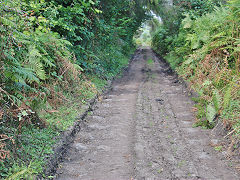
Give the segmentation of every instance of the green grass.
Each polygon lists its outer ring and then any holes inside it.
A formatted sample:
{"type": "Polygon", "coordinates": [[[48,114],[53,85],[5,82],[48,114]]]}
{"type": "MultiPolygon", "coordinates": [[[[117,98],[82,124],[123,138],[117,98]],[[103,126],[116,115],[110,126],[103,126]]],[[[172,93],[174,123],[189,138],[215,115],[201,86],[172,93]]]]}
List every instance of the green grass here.
{"type": "Polygon", "coordinates": [[[11,159],[8,160],[7,163],[1,164],[1,176],[5,177],[10,180],[27,179],[34,179],[34,176],[40,173],[42,173],[46,162],[46,158],[53,154],[53,149],[52,151],[53,144],[55,144],[59,135],[59,133],[52,128],[48,128],[40,129],[35,127],[32,125],[27,127],[23,127],[21,136],[18,137],[15,141],[16,152],[11,154],[11,159]]]}
{"type": "Polygon", "coordinates": [[[42,174],[46,164],[46,159],[53,154],[53,146],[57,143],[61,133],[73,126],[77,119],[76,118],[88,108],[87,102],[103,91],[107,84],[107,81],[120,74],[122,68],[128,64],[129,60],[126,56],[119,56],[121,63],[117,64],[118,68],[113,72],[108,72],[104,78],[100,75],[86,73],[80,77],[80,82],[67,85],[63,84],[50,84],[54,92],[50,97],[50,99],[36,101],[34,108],[31,106],[39,118],[41,122],[45,122],[46,126],[41,130],[36,123],[28,123],[34,121],[39,123],[39,119],[34,120],[24,111],[20,113],[22,119],[28,117],[30,122],[26,122],[22,127],[21,131],[18,130],[19,119],[5,120],[9,124],[4,124],[6,127],[0,126],[0,134],[4,134],[13,139],[15,141],[6,141],[6,149],[10,150],[10,157],[0,161],[0,178],[16,180],[21,179],[35,179],[37,175],[42,174]]]}
{"type": "Polygon", "coordinates": [[[154,62],[153,59],[148,59],[147,62],[148,65],[151,66],[152,66],[154,62]]]}
{"type": "MultiPolygon", "coordinates": [[[[221,116],[222,119],[228,119],[230,123],[234,124],[233,125],[232,128],[233,133],[232,134],[236,139],[238,142],[240,139],[240,121],[239,117],[240,101],[238,100],[230,100],[229,105],[226,109],[223,110],[223,112],[221,116]]],[[[240,95],[240,92],[238,92],[239,93],[240,95]]]]}
{"type": "MultiPolygon", "coordinates": [[[[37,106],[37,114],[42,121],[46,123],[47,127],[41,129],[34,125],[25,125],[18,133],[17,126],[9,128],[10,127],[0,127],[0,132],[3,132],[14,139],[14,144],[9,142],[7,144],[7,149],[14,149],[11,153],[9,159],[5,159],[4,163],[0,161],[0,176],[10,180],[27,179],[34,179],[38,174],[42,174],[46,164],[46,158],[53,154],[53,147],[58,140],[59,135],[70,127],[73,126],[76,121],[78,116],[85,111],[88,105],[86,104],[88,100],[93,98],[97,93],[101,93],[107,84],[107,80],[94,75],[86,75],[85,79],[77,86],[71,87],[70,91],[65,91],[60,87],[56,85],[54,89],[56,93],[59,93],[64,96],[63,103],[53,105],[47,102],[37,106]],[[19,137],[17,133],[21,134],[19,137]]],[[[123,62],[122,66],[127,65],[128,60],[123,62]]]]}
{"type": "Polygon", "coordinates": [[[172,52],[171,52],[165,56],[165,58],[170,65],[170,67],[174,70],[177,68],[182,61],[184,59],[177,57],[179,56],[177,56],[172,52]]]}
{"type": "Polygon", "coordinates": [[[103,90],[104,88],[107,84],[107,80],[102,79],[96,76],[90,75],[87,76],[91,79],[91,81],[97,89],[99,91],[103,90]]]}
{"type": "Polygon", "coordinates": [[[221,151],[223,147],[224,146],[217,146],[213,148],[217,151],[221,151]]]}
{"type": "Polygon", "coordinates": [[[178,168],[180,168],[184,166],[185,164],[186,166],[186,160],[182,160],[178,163],[177,167],[178,165],[178,168]]]}
{"type": "Polygon", "coordinates": [[[10,180],[11,179],[17,180],[20,179],[34,179],[37,174],[42,174],[46,164],[46,158],[53,154],[53,147],[56,143],[61,132],[65,131],[74,124],[78,115],[82,113],[86,110],[87,106],[85,104],[87,100],[93,98],[97,94],[97,90],[101,91],[100,90],[104,88],[106,81],[99,78],[93,77],[93,81],[85,82],[81,83],[81,86],[77,87],[73,87],[74,94],[72,93],[61,91],[61,88],[56,86],[55,89],[56,93],[60,91],[64,98],[63,103],[54,108],[48,103],[46,103],[39,107],[37,113],[40,119],[46,123],[46,127],[42,129],[38,128],[35,124],[29,125],[25,124],[22,128],[20,133],[19,131],[18,133],[17,126],[13,127],[0,127],[0,132],[3,132],[10,137],[14,138],[14,143],[7,142],[7,149],[12,149],[10,156],[10,158],[5,160],[4,163],[0,162],[0,176],[10,180]]]}
{"type": "Polygon", "coordinates": [[[68,129],[69,127],[73,125],[76,120],[76,118],[78,115],[79,114],[84,111],[84,110],[80,108],[81,106],[81,104],[77,103],[73,104],[70,104],[61,106],[57,111],[54,111],[44,112],[39,116],[43,119],[53,128],[56,128],[63,131],[68,129]],[[50,112],[52,113],[49,113],[50,112]]]}

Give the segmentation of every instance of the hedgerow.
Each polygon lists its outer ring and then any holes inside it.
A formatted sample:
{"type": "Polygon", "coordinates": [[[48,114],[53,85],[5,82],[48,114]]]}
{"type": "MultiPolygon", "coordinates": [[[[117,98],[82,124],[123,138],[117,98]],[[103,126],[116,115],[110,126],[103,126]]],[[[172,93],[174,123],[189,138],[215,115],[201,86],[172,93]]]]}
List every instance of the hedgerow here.
{"type": "Polygon", "coordinates": [[[13,0],[15,1],[5,0],[0,2],[0,86],[0,177],[12,179],[33,178],[38,174],[43,172],[45,163],[44,159],[52,153],[53,144],[57,141],[56,137],[63,131],[73,124],[82,104],[98,93],[107,81],[120,72],[121,68],[128,63],[128,57],[133,48],[132,37],[145,18],[145,11],[137,1],[120,0],[67,0],[63,1],[55,0],[13,0]]]}
{"type": "MultiPolygon", "coordinates": [[[[198,4],[201,11],[184,11],[184,14],[181,13],[183,18],[179,18],[180,24],[176,31],[178,34],[172,34],[168,25],[162,24],[153,38],[153,48],[164,56],[165,59],[170,63],[171,67],[177,71],[183,78],[189,82],[191,88],[198,92],[199,97],[196,101],[196,117],[198,120],[196,127],[200,125],[208,128],[212,128],[218,123],[222,123],[225,129],[229,131],[228,135],[232,135],[235,144],[239,144],[239,139],[240,101],[240,65],[239,58],[240,60],[239,38],[240,18],[239,9],[240,5],[238,0],[234,0],[222,5],[212,3],[211,6],[203,6],[209,8],[202,9],[203,1],[198,4]]],[[[187,1],[192,9],[193,1],[187,1]]]]}

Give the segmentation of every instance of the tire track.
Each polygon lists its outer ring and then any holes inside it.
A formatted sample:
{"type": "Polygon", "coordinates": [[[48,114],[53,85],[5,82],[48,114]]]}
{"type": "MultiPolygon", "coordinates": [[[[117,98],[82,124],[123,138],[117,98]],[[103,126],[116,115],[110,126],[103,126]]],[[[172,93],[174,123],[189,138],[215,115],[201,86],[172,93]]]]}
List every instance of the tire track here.
{"type": "Polygon", "coordinates": [[[106,180],[128,180],[132,179],[141,180],[151,180],[155,179],[166,180],[189,179],[193,180],[198,179],[217,180],[215,179],[232,180],[239,179],[238,175],[231,169],[227,166],[227,162],[220,159],[209,145],[209,131],[198,128],[192,128],[194,117],[191,111],[193,103],[187,95],[185,87],[177,81],[176,77],[169,73],[166,65],[157,58],[150,48],[140,49],[134,58],[127,73],[120,79],[116,80],[113,84],[113,90],[103,97],[103,100],[98,102],[93,109],[92,114],[89,114],[82,130],[78,134],[65,159],[58,170],[56,179],[106,180]]]}

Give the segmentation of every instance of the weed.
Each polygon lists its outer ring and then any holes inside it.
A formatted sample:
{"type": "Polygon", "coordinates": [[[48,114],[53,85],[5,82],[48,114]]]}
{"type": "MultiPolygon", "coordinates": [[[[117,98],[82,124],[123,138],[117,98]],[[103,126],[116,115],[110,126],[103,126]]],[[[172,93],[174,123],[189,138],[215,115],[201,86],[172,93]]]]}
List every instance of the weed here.
{"type": "Polygon", "coordinates": [[[149,125],[151,128],[153,126],[153,122],[150,122],[149,125]]]}
{"type": "Polygon", "coordinates": [[[93,113],[94,112],[90,111],[86,114],[88,114],[88,116],[92,115],[93,113]]]}
{"type": "Polygon", "coordinates": [[[205,2],[198,5],[199,1],[194,2],[195,6],[197,3],[200,11],[209,13],[204,14],[200,14],[196,11],[187,10],[186,14],[176,10],[164,16],[174,15],[179,22],[179,26],[172,23],[177,22],[170,19],[173,17],[168,17],[165,23],[159,26],[153,38],[152,43],[153,48],[163,56],[169,62],[171,67],[177,71],[179,75],[189,82],[191,88],[199,93],[199,98],[192,98],[197,104],[195,105],[197,122],[193,125],[194,127],[201,126],[204,128],[214,128],[216,120],[223,121],[225,127],[235,139],[239,142],[240,129],[239,116],[240,103],[239,105],[240,89],[239,83],[240,79],[239,72],[240,68],[239,61],[240,54],[239,53],[239,25],[240,17],[237,8],[239,4],[239,0],[233,0],[223,5],[213,8],[215,3],[205,2]],[[175,33],[172,27],[175,27],[178,34],[175,33]]]}
{"type": "Polygon", "coordinates": [[[202,127],[202,129],[212,129],[214,126],[214,124],[209,124],[208,120],[199,120],[193,124],[192,127],[195,127],[193,128],[198,127],[202,127]]]}
{"type": "Polygon", "coordinates": [[[50,128],[41,129],[35,128],[33,125],[28,127],[23,127],[21,136],[15,138],[15,145],[16,151],[11,152],[11,158],[3,165],[6,169],[7,174],[1,174],[2,176],[6,176],[10,179],[25,179],[26,177],[34,179],[37,174],[42,173],[46,162],[46,158],[53,154],[52,146],[57,140],[59,134],[54,130],[50,128]]]}
{"type": "Polygon", "coordinates": [[[154,62],[153,59],[148,59],[147,62],[148,65],[151,66],[152,66],[154,62]]]}
{"type": "Polygon", "coordinates": [[[74,125],[73,124],[76,120],[76,118],[81,111],[84,111],[80,109],[77,108],[81,106],[77,103],[72,105],[66,106],[65,105],[58,108],[58,111],[52,112],[54,113],[49,113],[49,111],[47,111],[44,113],[40,114],[40,116],[42,119],[46,119],[44,120],[49,123],[50,126],[55,127],[60,130],[67,130],[70,126],[74,125]]]}
{"type": "MultiPolygon", "coordinates": [[[[157,76],[154,72],[153,74],[152,72],[151,77],[153,80],[156,79],[157,76]]],[[[154,82],[156,82],[155,80],[154,82]]]]}
{"type": "Polygon", "coordinates": [[[186,160],[181,160],[178,164],[178,166],[177,164],[178,168],[180,168],[185,165],[186,165],[186,160]]]}
{"type": "Polygon", "coordinates": [[[97,89],[98,91],[102,91],[107,84],[107,81],[98,77],[95,75],[96,76],[89,74],[88,77],[97,89]]]}
{"type": "Polygon", "coordinates": [[[162,168],[157,171],[159,174],[163,172],[163,168],[162,168]]]}
{"type": "Polygon", "coordinates": [[[221,151],[223,148],[223,146],[217,146],[213,148],[217,151],[221,151]]]}

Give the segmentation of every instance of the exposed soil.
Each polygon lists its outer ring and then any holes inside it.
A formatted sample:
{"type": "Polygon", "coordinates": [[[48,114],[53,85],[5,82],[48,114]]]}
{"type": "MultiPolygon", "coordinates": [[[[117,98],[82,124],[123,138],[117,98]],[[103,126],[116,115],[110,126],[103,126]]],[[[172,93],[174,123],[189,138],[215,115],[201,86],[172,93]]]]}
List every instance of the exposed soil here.
{"type": "Polygon", "coordinates": [[[114,82],[112,91],[107,94],[99,100],[93,108],[93,112],[87,116],[86,120],[81,130],[77,135],[64,161],[60,166],[57,172],[57,179],[70,180],[78,179],[85,180],[141,180],[147,179],[151,180],[156,179],[162,180],[173,179],[179,179],[234,180],[240,179],[238,175],[233,169],[229,167],[229,161],[225,160],[210,146],[210,130],[203,130],[200,128],[191,128],[194,121],[192,110],[193,103],[189,97],[185,87],[177,81],[176,77],[170,73],[168,68],[165,63],[160,61],[151,50],[146,48],[138,50],[131,64],[129,69],[122,78],[114,82]],[[154,62],[148,61],[150,58],[154,62]]]}

